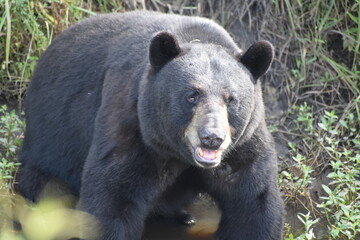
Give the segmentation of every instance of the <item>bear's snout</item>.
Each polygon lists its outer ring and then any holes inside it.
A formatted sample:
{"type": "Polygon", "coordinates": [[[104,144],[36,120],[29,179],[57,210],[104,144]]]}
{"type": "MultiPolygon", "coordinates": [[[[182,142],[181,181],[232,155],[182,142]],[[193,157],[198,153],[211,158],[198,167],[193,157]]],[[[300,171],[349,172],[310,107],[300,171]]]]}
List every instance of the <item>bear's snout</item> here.
{"type": "Polygon", "coordinates": [[[219,148],[224,141],[226,135],[226,131],[220,131],[223,129],[215,128],[209,128],[203,127],[205,128],[201,128],[198,133],[201,143],[204,148],[215,150],[219,148]]]}
{"type": "Polygon", "coordinates": [[[199,105],[196,110],[192,120],[185,131],[185,136],[190,145],[193,150],[194,160],[197,165],[203,168],[212,168],[218,166],[224,156],[224,152],[229,146],[231,142],[231,133],[228,119],[227,108],[218,104],[212,103],[199,105]]]}

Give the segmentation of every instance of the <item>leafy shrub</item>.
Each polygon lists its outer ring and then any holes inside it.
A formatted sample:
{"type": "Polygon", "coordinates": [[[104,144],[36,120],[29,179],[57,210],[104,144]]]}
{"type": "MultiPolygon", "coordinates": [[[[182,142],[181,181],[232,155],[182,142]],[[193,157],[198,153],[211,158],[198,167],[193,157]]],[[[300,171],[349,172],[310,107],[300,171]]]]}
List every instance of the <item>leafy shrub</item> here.
{"type": "Polygon", "coordinates": [[[21,120],[19,116],[16,114],[15,110],[7,111],[7,106],[3,105],[0,109],[0,179],[5,179],[12,180],[15,173],[19,165],[16,161],[17,154],[22,142],[22,135],[24,130],[25,124],[24,120],[21,120]]]}

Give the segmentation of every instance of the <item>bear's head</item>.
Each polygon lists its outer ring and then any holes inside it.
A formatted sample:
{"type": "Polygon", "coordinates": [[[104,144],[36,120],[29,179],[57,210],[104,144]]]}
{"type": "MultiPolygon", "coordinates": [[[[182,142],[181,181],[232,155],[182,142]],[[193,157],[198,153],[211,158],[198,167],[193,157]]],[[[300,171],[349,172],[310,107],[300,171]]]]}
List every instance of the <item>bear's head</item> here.
{"type": "Polygon", "coordinates": [[[139,121],[144,142],[149,146],[166,157],[176,158],[191,164],[206,168],[210,168],[218,166],[228,153],[252,134],[263,118],[263,107],[260,83],[256,80],[266,72],[272,61],[274,53],[272,45],[266,41],[255,42],[245,53],[235,53],[219,45],[212,44],[195,41],[184,44],[179,44],[177,38],[168,32],[160,32],[152,39],[149,52],[149,71],[146,77],[142,80],[138,104],[139,121]]]}

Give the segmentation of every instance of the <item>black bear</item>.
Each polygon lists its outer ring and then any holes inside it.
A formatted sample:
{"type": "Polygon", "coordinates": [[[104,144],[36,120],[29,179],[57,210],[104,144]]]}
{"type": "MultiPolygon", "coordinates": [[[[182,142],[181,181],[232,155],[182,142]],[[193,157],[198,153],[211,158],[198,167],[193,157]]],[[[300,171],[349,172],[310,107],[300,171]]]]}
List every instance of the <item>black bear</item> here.
{"type": "Polygon", "coordinates": [[[222,213],[220,224],[214,238],[221,240],[281,240],[283,221],[283,204],[276,181],[277,171],[277,159],[273,140],[265,125],[260,76],[266,72],[272,61],[274,53],[272,45],[266,41],[255,42],[247,51],[242,52],[224,29],[212,21],[202,18],[139,11],[120,14],[109,14],[92,17],[72,26],[53,41],[39,61],[27,92],[25,109],[27,122],[22,152],[20,158],[22,165],[19,176],[19,192],[30,200],[36,201],[45,184],[50,180],[63,183],[80,198],[78,208],[95,216],[101,224],[98,240],[141,240],[145,221],[149,216],[162,215],[177,216],[182,214],[181,208],[201,192],[206,192],[216,201],[222,213]]]}

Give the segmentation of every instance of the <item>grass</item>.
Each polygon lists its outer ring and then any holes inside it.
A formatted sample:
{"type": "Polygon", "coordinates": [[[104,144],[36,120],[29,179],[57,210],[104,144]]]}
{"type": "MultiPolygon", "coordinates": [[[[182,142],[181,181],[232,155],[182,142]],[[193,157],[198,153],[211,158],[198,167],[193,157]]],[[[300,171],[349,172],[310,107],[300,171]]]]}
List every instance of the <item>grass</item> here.
{"type": "MultiPolygon", "coordinates": [[[[314,117],[314,109],[307,105],[306,102],[302,105],[293,107],[291,114],[297,117],[293,120],[298,125],[292,129],[301,136],[300,144],[296,144],[290,143],[291,155],[293,155],[292,160],[287,162],[288,166],[280,172],[280,182],[282,189],[285,193],[285,199],[289,202],[296,202],[302,205],[303,209],[308,212],[307,218],[303,218],[305,231],[310,231],[306,226],[320,224],[326,225],[328,229],[326,239],[357,239],[360,235],[360,199],[358,194],[360,191],[360,140],[359,126],[360,122],[360,99],[355,100],[354,113],[350,109],[342,119],[337,115],[335,110],[329,111],[324,110],[323,115],[318,118],[314,117]],[[325,174],[328,183],[321,186],[323,191],[318,193],[318,196],[312,197],[310,188],[315,178],[318,174],[325,174]]],[[[307,237],[303,234],[296,239],[313,239],[307,237]]],[[[286,239],[294,239],[292,234],[286,239]]]]}
{"type": "Polygon", "coordinates": [[[12,180],[19,165],[15,160],[17,156],[17,154],[22,142],[22,134],[24,130],[25,123],[15,112],[15,110],[8,111],[7,106],[3,105],[0,109],[0,179],[7,180],[9,184],[13,184],[12,180]]]}
{"type": "Polygon", "coordinates": [[[286,239],[358,239],[360,235],[360,199],[358,195],[360,191],[360,147],[359,143],[360,133],[360,55],[359,49],[360,1],[294,1],[286,0],[284,2],[274,0],[278,15],[284,13],[290,24],[284,27],[284,30],[291,33],[292,39],[286,47],[291,55],[292,64],[288,64],[291,70],[283,84],[290,108],[280,121],[280,128],[291,140],[289,144],[290,152],[283,164],[280,174],[280,183],[286,202],[299,205],[303,210],[299,215],[304,227],[302,232],[290,229],[286,239]],[[321,183],[320,178],[325,179],[318,189],[314,191],[314,184],[321,183]],[[318,229],[326,229],[325,235],[318,229]],[[290,52],[290,48],[298,50],[290,52]]]}
{"type": "Polygon", "coordinates": [[[0,55],[1,70],[0,73],[0,94],[4,99],[15,98],[21,103],[25,90],[38,59],[41,54],[51,42],[54,36],[58,34],[68,27],[71,23],[76,22],[87,16],[96,14],[92,11],[103,12],[110,9],[122,9],[120,2],[118,5],[112,1],[93,1],[84,2],[84,6],[80,5],[82,1],[63,1],[59,0],[53,1],[48,0],[42,1],[21,0],[13,1],[5,0],[0,3],[1,9],[5,9],[2,14],[0,21],[0,34],[7,37],[0,39],[0,53],[5,53],[0,55]]]}
{"type": "MultiPolygon", "coordinates": [[[[1,0],[0,5],[0,30],[0,100],[9,101],[15,98],[21,110],[26,87],[39,57],[54,38],[71,24],[91,15],[102,12],[120,12],[132,9],[149,9],[191,15],[197,15],[213,18],[234,33],[234,38],[241,44],[250,36],[270,40],[276,47],[276,57],[271,71],[265,78],[266,89],[274,88],[279,101],[287,107],[283,114],[269,119],[273,122],[272,131],[276,137],[286,138],[288,151],[284,154],[280,154],[281,162],[279,173],[279,182],[285,202],[290,206],[296,206],[299,226],[286,225],[286,240],[320,239],[339,240],[360,238],[360,137],[360,0],[301,0],[243,1],[228,0],[170,1],[70,0],[49,1],[19,0],[15,1],[1,0]],[[241,36],[235,32],[241,28],[241,36]]],[[[16,157],[21,141],[24,124],[22,115],[3,106],[0,110],[0,178],[2,182],[0,190],[0,206],[6,206],[14,203],[13,187],[16,182],[16,174],[17,168],[16,157]]],[[[9,231],[0,231],[0,239],[14,239],[8,237],[9,231]]],[[[7,229],[9,222],[0,222],[0,228],[7,229]]],[[[35,215],[41,207],[29,206],[35,215]]],[[[41,232],[34,239],[40,239],[41,232]]],[[[0,214],[5,210],[0,207],[0,214]]]]}

